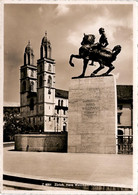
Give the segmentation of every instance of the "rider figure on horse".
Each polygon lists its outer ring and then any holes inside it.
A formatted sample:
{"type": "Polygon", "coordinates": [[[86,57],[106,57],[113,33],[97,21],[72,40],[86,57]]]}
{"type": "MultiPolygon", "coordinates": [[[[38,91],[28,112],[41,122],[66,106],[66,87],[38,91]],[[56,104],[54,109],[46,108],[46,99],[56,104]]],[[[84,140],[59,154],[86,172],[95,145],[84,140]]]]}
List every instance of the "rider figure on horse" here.
{"type": "MultiPolygon", "coordinates": [[[[94,49],[102,50],[101,49],[106,47],[108,44],[107,37],[106,37],[104,28],[100,28],[99,31],[99,33],[101,36],[99,40],[99,43],[97,43],[93,46],[91,47],[92,51],[94,49]]],[[[88,65],[94,65],[93,62],[93,60],[91,64],[88,65]]]]}
{"type": "Polygon", "coordinates": [[[100,48],[104,47],[105,48],[108,44],[107,38],[105,34],[104,28],[100,28],[99,31],[99,32],[101,36],[99,40],[99,44],[100,48]]]}

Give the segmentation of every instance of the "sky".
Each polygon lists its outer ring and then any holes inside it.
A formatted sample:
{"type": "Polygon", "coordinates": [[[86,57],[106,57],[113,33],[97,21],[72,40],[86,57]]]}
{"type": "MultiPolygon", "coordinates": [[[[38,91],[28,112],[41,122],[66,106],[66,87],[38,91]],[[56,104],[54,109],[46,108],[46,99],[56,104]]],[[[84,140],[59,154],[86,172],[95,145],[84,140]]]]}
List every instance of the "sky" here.
{"type": "MultiPolygon", "coordinates": [[[[84,34],[94,34],[96,38],[95,42],[98,42],[100,37],[98,31],[100,27],[104,28],[109,43],[108,48],[112,49],[116,45],[121,45],[122,49],[121,53],[117,57],[116,61],[113,62],[115,69],[111,72],[115,75],[118,85],[132,85],[133,81],[133,8],[132,4],[5,4],[4,7],[4,105],[19,105],[20,99],[20,68],[23,64],[24,50],[30,40],[35,56],[35,66],[40,56],[40,49],[41,41],[47,30],[47,35],[52,47],[52,57],[56,62],[56,88],[65,90],[69,90],[69,85],[73,76],[77,76],[82,73],[83,63],[82,59],[74,59],[75,68],[69,65],[69,58],[71,54],[77,54],[84,34]]],[[[95,63],[96,66],[88,66],[86,73],[87,77],[98,67],[98,63],[95,63]]],[[[104,71],[108,69],[106,67],[104,71]]]]}

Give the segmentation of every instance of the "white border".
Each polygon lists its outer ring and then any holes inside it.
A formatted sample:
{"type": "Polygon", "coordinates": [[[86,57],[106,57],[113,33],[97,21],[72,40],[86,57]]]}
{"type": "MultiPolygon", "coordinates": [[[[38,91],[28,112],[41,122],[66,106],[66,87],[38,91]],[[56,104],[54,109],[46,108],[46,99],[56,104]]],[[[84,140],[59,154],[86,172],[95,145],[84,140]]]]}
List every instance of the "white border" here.
{"type": "MultiPolygon", "coordinates": [[[[138,43],[136,39],[136,30],[135,30],[137,25],[136,20],[136,1],[132,0],[128,1],[118,0],[114,1],[108,0],[109,1],[93,0],[1,0],[0,5],[0,24],[2,28],[0,28],[0,36],[1,34],[0,41],[0,50],[1,54],[0,57],[0,61],[2,65],[0,69],[0,77],[1,91],[3,91],[4,63],[4,59],[3,55],[4,51],[4,38],[3,40],[4,34],[4,4],[133,4],[134,11],[133,12],[133,31],[134,35],[133,36],[134,39],[133,44],[134,42],[133,51],[133,91],[134,89],[133,96],[133,123],[133,128],[134,144],[133,165],[133,186],[134,188],[133,192],[107,192],[109,191],[103,192],[95,192],[91,191],[91,192],[82,191],[82,193],[75,191],[76,192],[66,191],[58,191],[53,193],[53,191],[42,192],[40,191],[31,191],[31,194],[83,194],[135,194],[138,192],[137,181],[137,155],[138,151],[137,146],[137,141],[138,129],[137,131],[138,126],[137,122],[138,118],[137,107],[138,109],[138,100],[137,96],[138,82],[137,76],[138,78],[137,69],[137,56],[136,54],[138,53],[136,43],[138,43]]],[[[14,194],[30,194],[30,192],[26,191],[3,191],[4,193],[2,194],[9,194],[7,193],[14,194]]],[[[3,93],[0,93],[0,107],[2,108],[0,112],[0,116],[3,116],[3,93]]],[[[1,175],[0,179],[2,179],[3,166],[3,162],[1,160],[0,165],[0,169],[1,175]]],[[[0,117],[0,125],[1,129],[3,129],[3,117],[0,117]]],[[[1,141],[0,153],[3,155],[3,141],[1,141]]],[[[0,136],[1,137],[0,139],[3,140],[3,135],[2,130],[0,136]]]]}
{"type": "Polygon", "coordinates": [[[133,30],[133,189],[134,193],[137,193],[137,109],[136,109],[138,104],[137,103],[137,86],[138,82],[137,75],[138,77],[137,72],[137,41],[136,34],[137,26],[137,21],[134,16],[136,16],[137,15],[136,8],[137,10],[136,6],[136,2],[135,4],[135,8],[133,5],[133,26],[135,26],[136,28],[136,30],[133,30]],[[136,42],[135,40],[136,37],[136,42]]]}
{"type": "MultiPolygon", "coordinates": [[[[4,18],[4,6],[2,2],[0,2],[0,36],[1,34],[0,39],[0,60],[1,64],[0,71],[0,86],[1,90],[0,97],[0,131],[1,129],[0,134],[0,153],[1,157],[3,157],[3,98],[4,82],[4,51],[3,53],[4,49],[4,21],[3,22],[4,18]]],[[[3,187],[3,159],[4,158],[0,158],[0,189],[4,188],[3,187]]]]}

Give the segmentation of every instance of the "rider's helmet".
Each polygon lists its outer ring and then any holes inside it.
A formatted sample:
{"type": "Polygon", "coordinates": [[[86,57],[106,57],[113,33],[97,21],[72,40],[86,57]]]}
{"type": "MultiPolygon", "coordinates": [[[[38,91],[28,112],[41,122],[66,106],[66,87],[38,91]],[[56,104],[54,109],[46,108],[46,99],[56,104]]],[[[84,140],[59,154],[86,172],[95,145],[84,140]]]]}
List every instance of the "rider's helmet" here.
{"type": "Polygon", "coordinates": [[[105,32],[104,29],[105,28],[100,28],[99,31],[101,33],[105,32]]]}

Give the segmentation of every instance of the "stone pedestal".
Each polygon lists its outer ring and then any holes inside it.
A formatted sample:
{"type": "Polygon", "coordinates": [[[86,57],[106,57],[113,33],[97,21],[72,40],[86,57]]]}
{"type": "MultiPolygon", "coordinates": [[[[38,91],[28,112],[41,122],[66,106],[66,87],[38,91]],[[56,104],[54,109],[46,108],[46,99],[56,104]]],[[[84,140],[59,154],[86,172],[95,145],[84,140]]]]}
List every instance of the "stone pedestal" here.
{"type": "Polygon", "coordinates": [[[81,153],[96,153],[107,154],[112,153],[112,154],[116,153],[116,142],[117,120],[117,104],[116,85],[115,80],[113,76],[107,76],[105,77],[92,77],[76,79],[72,79],[71,82],[69,92],[69,101],[68,124],[68,152],[81,153]]]}

